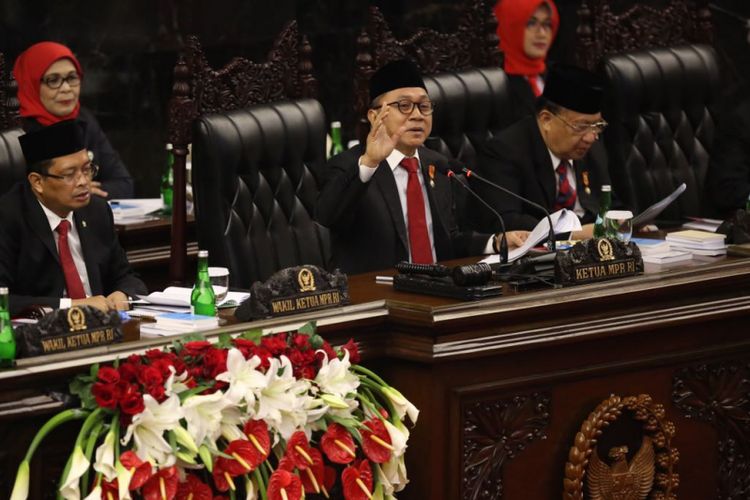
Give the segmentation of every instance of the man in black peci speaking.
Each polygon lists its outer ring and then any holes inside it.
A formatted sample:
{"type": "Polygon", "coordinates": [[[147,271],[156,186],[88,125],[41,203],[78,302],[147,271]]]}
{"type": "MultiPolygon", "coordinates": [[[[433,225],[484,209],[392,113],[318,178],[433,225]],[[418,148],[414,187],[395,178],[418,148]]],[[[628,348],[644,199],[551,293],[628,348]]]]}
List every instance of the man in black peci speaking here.
{"type": "MultiPolygon", "coordinates": [[[[601,186],[610,183],[606,153],[602,144],[597,141],[606,126],[601,114],[603,83],[598,76],[585,70],[569,66],[551,67],[543,93],[537,101],[537,114],[528,116],[504,130],[485,145],[478,156],[477,170],[484,177],[544,207],[550,212],[565,208],[576,212],[584,229],[571,235],[576,239],[591,237],[600,201],[601,186]]],[[[520,201],[484,185],[476,184],[476,189],[504,218],[507,227],[532,229],[544,215],[520,201]]],[[[492,230],[497,222],[485,213],[480,226],[483,230],[492,230]]],[[[613,206],[618,204],[613,193],[613,206]]]]}
{"type": "MultiPolygon", "coordinates": [[[[365,143],[329,159],[324,178],[324,184],[318,199],[316,214],[317,220],[331,230],[334,262],[343,272],[356,273],[389,268],[401,261],[425,263],[497,251],[497,237],[491,234],[481,234],[459,229],[454,216],[454,202],[449,178],[442,174],[438,165],[445,164],[447,158],[422,146],[431,132],[433,106],[420,73],[414,64],[404,59],[384,65],[374,74],[370,82],[371,107],[366,114],[371,127],[365,143]]],[[[524,232],[510,232],[506,235],[510,249],[520,245],[528,234],[524,232]]]]}
{"type": "Polygon", "coordinates": [[[78,123],[70,119],[19,137],[27,165],[27,181],[20,182],[0,199],[0,284],[9,286],[11,314],[16,314],[28,306],[39,305],[55,308],[76,305],[91,305],[103,310],[128,309],[128,296],[146,292],[146,286],[133,273],[115,232],[112,212],[105,200],[91,195],[91,182],[96,174],[96,167],[91,161],[84,145],[84,132],[78,123]]]}

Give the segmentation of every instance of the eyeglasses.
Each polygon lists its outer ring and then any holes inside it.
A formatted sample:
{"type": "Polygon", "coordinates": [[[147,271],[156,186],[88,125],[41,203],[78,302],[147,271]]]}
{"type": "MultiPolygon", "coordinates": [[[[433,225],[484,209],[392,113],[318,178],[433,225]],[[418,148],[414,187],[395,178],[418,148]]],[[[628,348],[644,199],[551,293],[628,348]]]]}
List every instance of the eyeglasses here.
{"type": "Polygon", "coordinates": [[[406,99],[385,104],[388,106],[397,106],[400,112],[406,115],[410,115],[413,111],[416,106],[423,116],[429,116],[434,112],[435,106],[431,101],[423,101],[416,103],[407,99],[406,99]]]}
{"type": "Polygon", "coordinates": [[[95,164],[89,164],[68,174],[60,175],[39,172],[43,176],[61,180],[68,185],[74,185],[78,178],[82,175],[90,181],[96,176],[99,170],[99,166],[95,164]]]}
{"type": "Polygon", "coordinates": [[[68,83],[69,87],[75,87],[79,86],[81,82],[81,78],[76,72],[71,73],[64,77],[58,74],[52,74],[47,77],[42,79],[42,83],[51,89],[59,89],[64,83],[68,83]]]}
{"type": "Polygon", "coordinates": [[[552,31],[552,24],[551,20],[541,21],[534,17],[529,19],[526,25],[526,28],[536,31],[541,29],[547,31],[552,31]]]}
{"type": "Polygon", "coordinates": [[[584,135],[588,133],[593,133],[598,136],[605,130],[609,123],[603,120],[595,123],[572,123],[561,116],[550,111],[551,114],[559,119],[569,127],[571,128],[576,135],[584,135]]]}

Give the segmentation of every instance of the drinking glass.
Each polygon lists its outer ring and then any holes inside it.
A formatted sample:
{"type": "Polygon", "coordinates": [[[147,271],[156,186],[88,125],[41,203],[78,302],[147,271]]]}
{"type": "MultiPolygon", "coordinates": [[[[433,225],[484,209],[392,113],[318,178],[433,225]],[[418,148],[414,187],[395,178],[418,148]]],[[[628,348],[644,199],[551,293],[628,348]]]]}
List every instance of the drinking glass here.
{"type": "Polygon", "coordinates": [[[210,281],[214,291],[216,303],[217,305],[224,301],[228,292],[229,276],[229,272],[228,268],[222,267],[209,267],[208,270],[210,281]]]}
{"type": "Polygon", "coordinates": [[[609,237],[615,238],[627,244],[630,240],[632,235],[633,227],[632,223],[633,215],[631,211],[621,210],[611,210],[606,213],[604,219],[605,235],[609,237]]]}

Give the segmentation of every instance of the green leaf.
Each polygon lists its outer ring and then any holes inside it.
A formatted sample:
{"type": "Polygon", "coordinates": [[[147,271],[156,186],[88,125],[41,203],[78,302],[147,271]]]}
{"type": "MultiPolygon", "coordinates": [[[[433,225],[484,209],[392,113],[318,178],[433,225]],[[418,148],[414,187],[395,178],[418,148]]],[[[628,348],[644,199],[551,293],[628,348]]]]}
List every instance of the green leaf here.
{"type": "Polygon", "coordinates": [[[261,340],[262,336],[262,329],[255,328],[244,332],[238,337],[246,340],[251,341],[255,343],[255,344],[259,344],[261,340]]]}
{"type": "Polygon", "coordinates": [[[69,385],[69,389],[71,394],[78,397],[81,401],[82,408],[87,409],[93,409],[97,408],[96,402],[91,390],[93,384],[95,379],[88,375],[79,375],[73,379],[69,385]]]}
{"type": "Polygon", "coordinates": [[[314,320],[307,323],[298,329],[298,333],[307,335],[311,337],[315,335],[316,333],[316,323],[314,320]]]}
{"type": "Polygon", "coordinates": [[[186,390],[178,394],[181,403],[183,402],[191,396],[199,394],[204,391],[210,388],[215,384],[210,383],[205,385],[199,386],[186,390]]]}
{"type": "Polygon", "coordinates": [[[232,341],[233,339],[231,334],[224,332],[219,334],[218,341],[215,347],[222,349],[228,349],[232,347],[232,341]]]}
{"type": "Polygon", "coordinates": [[[98,373],[100,365],[98,364],[100,363],[96,363],[90,366],[90,376],[94,379],[95,379],[98,373]]]}
{"type": "Polygon", "coordinates": [[[358,426],[357,420],[353,418],[344,418],[330,414],[325,416],[332,421],[341,425],[346,428],[351,432],[358,426]]]}

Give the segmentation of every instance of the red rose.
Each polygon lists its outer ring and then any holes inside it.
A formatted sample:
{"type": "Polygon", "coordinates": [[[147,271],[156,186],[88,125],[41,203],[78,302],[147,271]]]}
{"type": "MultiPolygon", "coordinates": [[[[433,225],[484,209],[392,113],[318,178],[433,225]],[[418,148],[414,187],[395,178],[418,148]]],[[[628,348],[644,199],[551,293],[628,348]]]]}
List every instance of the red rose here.
{"type": "Polygon", "coordinates": [[[112,384],[106,384],[99,382],[93,384],[92,389],[92,393],[98,406],[109,409],[115,409],[117,405],[117,399],[115,386],[112,384]]]}
{"type": "Polygon", "coordinates": [[[118,371],[119,371],[120,379],[127,382],[131,382],[136,380],[138,371],[135,365],[128,363],[124,363],[119,366],[118,371]]]}
{"type": "Polygon", "coordinates": [[[360,361],[360,356],[357,345],[352,338],[347,343],[342,346],[341,349],[346,349],[349,353],[349,359],[352,364],[358,364],[360,361]]]}
{"type": "Polygon", "coordinates": [[[129,355],[126,362],[137,366],[138,365],[142,364],[141,358],[139,355],[135,354],[130,354],[132,355],[129,355]]]}
{"type": "Polygon", "coordinates": [[[122,411],[124,413],[131,416],[136,415],[142,412],[145,408],[143,398],[140,394],[134,394],[132,393],[125,396],[120,400],[119,404],[122,411]]]}
{"type": "Polygon", "coordinates": [[[147,388],[147,392],[156,400],[161,403],[166,399],[165,389],[163,385],[155,385],[147,388]]]}
{"type": "Polygon", "coordinates": [[[145,355],[148,359],[153,361],[154,360],[163,358],[167,354],[162,351],[163,350],[155,349],[151,349],[146,351],[145,355]]]}
{"type": "Polygon", "coordinates": [[[228,351],[221,349],[212,349],[205,354],[203,359],[204,369],[204,374],[211,379],[215,379],[216,376],[226,371],[226,363],[228,351]]]}
{"type": "MultiPolygon", "coordinates": [[[[325,340],[323,344],[320,348],[327,356],[329,360],[336,358],[337,354],[330,344],[325,340]]],[[[316,351],[315,355],[318,362],[320,364],[324,358],[323,353],[316,351]]]]}
{"type": "MultiPolygon", "coordinates": [[[[153,360],[151,366],[159,371],[162,377],[162,380],[166,380],[171,374],[170,368],[174,367],[174,363],[171,359],[165,358],[161,358],[156,360],[153,360]]],[[[177,371],[175,368],[175,374],[177,371]]]]}
{"type": "Polygon", "coordinates": [[[302,378],[306,379],[311,380],[315,379],[317,372],[316,368],[310,365],[308,365],[300,369],[298,378],[302,378]]]}
{"type": "Polygon", "coordinates": [[[207,341],[192,341],[184,344],[183,349],[183,354],[188,356],[195,357],[209,348],[213,345],[207,341]]]}
{"type": "Polygon", "coordinates": [[[310,341],[309,340],[309,336],[302,334],[294,334],[292,338],[292,345],[296,348],[302,350],[307,350],[311,349],[310,341]]]}
{"type": "Polygon", "coordinates": [[[264,337],[261,341],[261,345],[269,350],[274,356],[278,356],[282,354],[286,351],[287,347],[286,337],[286,333],[282,333],[274,335],[264,337]]]}
{"type": "Polygon", "coordinates": [[[145,386],[152,386],[162,384],[164,380],[160,370],[153,366],[144,366],[138,373],[138,379],[141,384],[145,386]]]}
{"type": "Polygon", "coordinates": [[[270,365],[270,359],[272,356],[269,350],[261,346],[256,349],[254,353],[255,356],[258,356],[261,361],[260,365],[258,367],[258,371],[263,371],[268,369],[270,365]]]}
{"type": "Polygon", "coordinates": [[[108,366],[104,366],[99,368],[97,375],[98,380],[106,384],[115,384],[119,382],[120,378],[120,373],[115,369],[108,366]]]}

